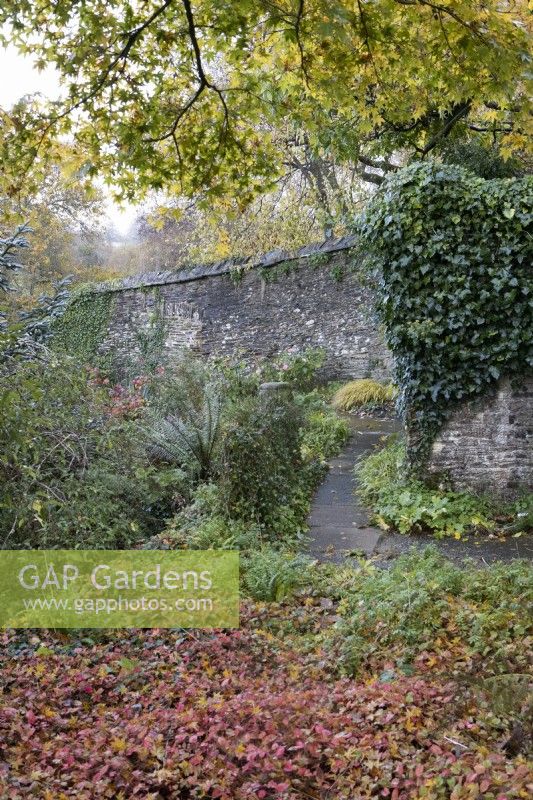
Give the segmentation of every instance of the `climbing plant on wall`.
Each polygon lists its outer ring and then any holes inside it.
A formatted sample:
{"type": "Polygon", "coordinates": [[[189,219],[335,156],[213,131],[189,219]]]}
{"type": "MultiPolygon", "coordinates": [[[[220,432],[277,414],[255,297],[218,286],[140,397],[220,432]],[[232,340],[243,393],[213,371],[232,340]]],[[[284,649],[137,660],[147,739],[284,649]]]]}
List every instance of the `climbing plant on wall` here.
{"type": "Polygon", "coordinates": [[[422,466],[434,437],[449,413],[457,404],[489,392],[503,376],[521,376],[533,366],[533,338],[531,265],[533,253],[531,231],[533,200],[533,178],[485,180],[457,166],[416,163],[391,177],[358,221],[358,227],[377,277],[379,311],[385,327],[387,342],[395,357],[396,378],[400,388],[400,403],[410,434],[412,467],[422,466]]]}
{"type": "Polygon", "coordinates": [[[155,290],[151,289],[154,303],[153,308],[144,327],[140,329],[136,332],[135,339],[136,348],[138,351],[138,366],[143,373],[152,373],[157,367],[161,366],[164,360],[164,350],[167,333],[167,326],[165,322],[162,303],[160,295],[159,287],[155,287],[155,290]]]}
{"type": "Polygon", "coordinates": [[[53,346],[57,349],[64,351],[83,360],[89,359],[97,353],[99,346],[105,338],[114,301],[114,295],[110,292],[99,293],[81,290],[73,298],[62,317],[55,323],[54,328],[53,346]]]}

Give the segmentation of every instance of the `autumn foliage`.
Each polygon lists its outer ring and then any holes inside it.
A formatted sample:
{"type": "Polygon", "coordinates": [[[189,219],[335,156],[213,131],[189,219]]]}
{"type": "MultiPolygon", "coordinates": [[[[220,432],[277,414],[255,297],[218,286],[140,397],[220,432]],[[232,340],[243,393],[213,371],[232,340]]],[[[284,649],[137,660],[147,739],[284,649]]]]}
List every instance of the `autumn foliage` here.
{"type": "Polygon", "coordinates": [[[321,660],[323,653],[302,656],[251,624],[255,609],[244,607],[242,630],[212,632],[158,631],[121,631],[92,643],[44,635],[4,633],[0,653],[4,691],[0,719],[0,796],[9,800],[28,798],[47,800],[109,798],[199,798],[284,800],[362,798],[490,798],[500,800],[527,797],[531,787],[527,766],[521,759],[507,760],[494,741],[494,734],[476,703],[460,694],[457,685],[429,673],[389,680],[386,676],[361,682],[332,676],[321,660]]]}

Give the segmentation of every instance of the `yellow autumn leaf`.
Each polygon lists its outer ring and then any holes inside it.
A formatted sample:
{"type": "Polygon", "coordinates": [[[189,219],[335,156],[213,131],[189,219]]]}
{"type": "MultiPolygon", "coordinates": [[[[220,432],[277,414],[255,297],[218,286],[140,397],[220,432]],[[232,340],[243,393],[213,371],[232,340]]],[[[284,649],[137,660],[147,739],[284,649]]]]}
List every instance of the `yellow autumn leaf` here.
{"type": "Polygon", "coordinates": [[[111,749],[116,753],[123,753],[127,746],[127,742],[123,738],[115,737],[111,740],[110,745],[111,749]]]}

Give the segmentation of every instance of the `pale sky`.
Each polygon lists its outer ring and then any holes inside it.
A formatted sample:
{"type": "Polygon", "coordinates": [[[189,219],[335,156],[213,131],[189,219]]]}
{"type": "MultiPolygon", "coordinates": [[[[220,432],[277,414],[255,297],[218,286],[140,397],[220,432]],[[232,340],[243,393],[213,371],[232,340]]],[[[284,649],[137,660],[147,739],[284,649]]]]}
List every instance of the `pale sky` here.
{"type": "MultiPolygon", "coordinates": [[[[41,72],[34,69],[31,57],[20,55],[14,47],[4,48],[0,48],[0,106],[7,108],[24,95],[39,92],[52,99],[59,95],[59,82],[57,74],[53,68],[48,68],[41,72]]],[[[127,233],[134,219],[136,211],[135,206],[127,205],[121,209],[109,198],[108,205],[108,215],[114,227],[123,235],[127,233]]]]}

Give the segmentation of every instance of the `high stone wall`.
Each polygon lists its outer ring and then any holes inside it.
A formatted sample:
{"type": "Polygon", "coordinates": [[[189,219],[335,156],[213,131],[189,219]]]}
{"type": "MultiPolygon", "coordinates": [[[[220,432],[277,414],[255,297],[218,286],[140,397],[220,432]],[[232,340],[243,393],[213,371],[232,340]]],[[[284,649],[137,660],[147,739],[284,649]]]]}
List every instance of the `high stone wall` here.
{"type": "Polygon", "coordinates": [[[142,335],[159,323],[163,332],[164,346],[170,358],[184,347],[206,356],[240,356],[252,360],[293,350],[300,351],[311,348],[323,348],[326,354],[323,378],[389,378],[391,361],[374,316],[372,295],[349,268],[354,240],[346,238],[304,248],[292,255],[277,251],[255,260],[228,261],[180,272],[152,273],[129,277],[117,284],[105,284],[95,287],[94,292],[114,292],[107,330],[99,347],[101,353],[111,353],[116,360],[139,353],[142,335]]]}
{"type": "MultiPolygon", "coordinates": [[[[161,342],[170,359],[185,347],[203,355],[240,356],[253,360],[292,350],[323,348],[327,356],[322,377],[343,379],[369,377],[388,381],[391,376],[391,359],[373,313],[373,299],[368,288],[362,286],[352,268],[354,239],[348,237],[307,247],[292,255],[278,251],[253,260],[227,261],[177,272],[149,273],[127,277],[119,283],[107,283],[94,287],[85,301],[104,296],[111,299],[109,318],[99,340],[99,352],[111,354],[117,362],[141,352],[142,339],[161,324],[161,342]]],[[[532,412],[533,379],[524,377],[519,388],[504,381],[496,394],[463,406],[453,413],[433,444],[429,467],[430,472],[447,475],[455,486],[508,495],[533,486],[532,412]]]]}
{"type": "Polygon", "coordinates": [[[454,487],[473,490],[511,497],[523,491],[533,491],[533,377],[526,377],[512,384],[508,379],[502,381],[495,393],[482,399],[465,404],[453,413],[433,444],[429,467],[429,472],[446,474],[451,479],[454,487]]]}

